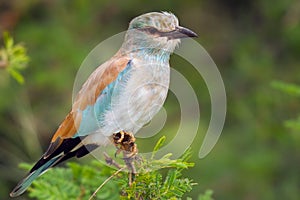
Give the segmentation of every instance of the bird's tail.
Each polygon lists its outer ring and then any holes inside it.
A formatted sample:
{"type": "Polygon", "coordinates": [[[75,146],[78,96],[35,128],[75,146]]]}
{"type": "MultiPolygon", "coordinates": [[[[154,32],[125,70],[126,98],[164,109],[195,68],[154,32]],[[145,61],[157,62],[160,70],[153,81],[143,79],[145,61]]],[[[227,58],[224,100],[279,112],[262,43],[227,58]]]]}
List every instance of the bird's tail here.
{"type": "Polygon", "coordinates": [[[81,138],[72,138],[68,139],[64,139],[60,146],[49,155],[45,156],[44,154],[40,159],[32,168],[26,177],[21,180],[13,190],[10,194],[11,197],[16,197],[22,194],[31,184],[36,178],[45,172],[50,168],[55,166],[64,161],[70,158],[75,157],[79,158],[84,156],[97,148],[99,146],[96,144],[89,144],[83,145],[81,142],[81,138]]]}
{"type": "Polygon", "coordinates": [[[48,169],[55,165],[57,162],[61,157],[55,157],[45,163],[37,169],[33,171],[30,171],[30,173],[20,181],[10,194],[11,197],[16,197],[22,194],[31,184],[37,177],[43,173],[48,169]]]}

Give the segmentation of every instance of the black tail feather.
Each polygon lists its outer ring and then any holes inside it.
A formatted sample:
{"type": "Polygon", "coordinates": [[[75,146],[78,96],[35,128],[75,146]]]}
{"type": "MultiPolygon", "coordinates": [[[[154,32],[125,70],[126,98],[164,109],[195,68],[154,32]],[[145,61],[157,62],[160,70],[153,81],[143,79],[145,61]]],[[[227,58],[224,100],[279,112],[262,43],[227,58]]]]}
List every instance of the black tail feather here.
{"type": "MultiPolygon", "coordinates": [[[[72,138],[64,139],[61,145],[51,154],[45,158],[43,155],[40,159],[33,167],[30,171],[30,173],[36,170],[42,166],[50,160],[55,157],[63,153],[63,155],[61,155],[61,159],[59,159],[55,165],[70,158],[75,156],[80,157],[81,157],[89,153],[89,152],[84,146],[80,147],[74,151],[72,151],[83,139],[83,137],[75,137],[77,138],[72,138]],[[81,156],[77,156],[77,154],[82,154],[83,151],[85,153],[81,156]]],[[[96,146],[98,145],[90,144],[96,146]]]]}
{"type": "Polygon", "coordinates": [[[64,161],[76,156],[78,158],[80,158],[86,155],[94,150],[100,146],[96,144],[87,144],[89,145],[82,146],[76,150],[75,151],[71,151],[66,154],[57,162],[56,162],[54,166],[58,165],[59,164],[64,161]]]}
{"type": "Polygon", "coordinates": [[[79,138],[75,138],[65,139],[62,143],[53,153],[46,157],[42,156],[38,162],[34,165],[26,177],[19,182],[18,184],[10,194],[11,197],[15,197],[21,195],[30,185],[35,178],[36,178],[48,169],[57,165],[62,162],[75,156],[79,158],[84,156],[94,150],[99,146],[95,144],[89,144],[85,145],[81,144],[82,138],[77,137],[79,138]]]}

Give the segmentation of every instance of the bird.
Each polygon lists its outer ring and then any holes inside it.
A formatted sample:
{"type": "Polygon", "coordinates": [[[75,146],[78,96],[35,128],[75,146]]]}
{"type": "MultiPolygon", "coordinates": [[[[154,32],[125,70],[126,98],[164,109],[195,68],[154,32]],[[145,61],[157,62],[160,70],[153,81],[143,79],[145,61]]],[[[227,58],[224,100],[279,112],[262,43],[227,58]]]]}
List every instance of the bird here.
{"type": "Polygon", "coordinates": [[[155,114],[160,110],[167,96],[170,79],[170,56],[179,44],[182,38],[197,37],[197,34],[190,30],[179,25],[178,19],[172,12],[149,12],[136,17],[132,19],[126,32],[123,43],[117,53],[93,71],[76,96],[70,111],[60,125],[54,134],[50,142],[49,147],[28,173],[16,186],[9,195],[12,197],[17,197],[24,193],[34,180],[49,169],[66,160],[73,157],[81,158],[100,146],[106,145],[111,142],[110,137],[115,136],[115,141],[124,137],[120,133],[130,133],[134,134],[152,119],[155,114]]]}

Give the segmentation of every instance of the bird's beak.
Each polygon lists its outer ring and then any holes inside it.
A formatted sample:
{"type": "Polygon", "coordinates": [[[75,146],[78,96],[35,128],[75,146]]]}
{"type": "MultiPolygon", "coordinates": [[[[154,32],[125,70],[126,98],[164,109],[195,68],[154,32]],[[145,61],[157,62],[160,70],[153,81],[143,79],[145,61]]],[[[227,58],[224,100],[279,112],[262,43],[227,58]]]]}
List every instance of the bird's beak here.
{"type": "Polygon", "coordinates": [[[170,39],[177,39],[191,37],[198,37],[198,35],[192,31],[184,27],[177,26],[175,30],[168,32],[167,32],[165,36],[169,37],[167,38],[170,39]]]}

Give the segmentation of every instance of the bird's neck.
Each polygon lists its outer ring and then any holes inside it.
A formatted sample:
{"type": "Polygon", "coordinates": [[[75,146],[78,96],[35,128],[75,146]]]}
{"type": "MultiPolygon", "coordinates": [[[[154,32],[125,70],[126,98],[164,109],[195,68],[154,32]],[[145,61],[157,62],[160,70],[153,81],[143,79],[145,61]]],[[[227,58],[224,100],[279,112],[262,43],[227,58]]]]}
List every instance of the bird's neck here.
{"type": "Polygon", "coordinates": [[[120,50],[120,53],[124,55],[128,55],[145,60],[161,62],[165,62],[168,63],[170,56],[172,52],[164,47],[160,43],[156,42],[154,42],[149,38],[145,37],[141,37],[141,35],[136,33],[135,37],[131,37],[127,36],[120,50]]]}
{"type": "Polygon", "coordinates": [[[120,53],[124,55],[127,55],[132,58],[136,58],[147,61],[163,63],[168,63],[170,58],[170,55],[171,53],[162,49],[146,47],[137,47],[132,49],[126,48],[127,49],[121,48],[119,52],[120,53]]]}
{"type": "Polygon", "coordinates": [[[152,48],[144,48],[132,53],[132,56],[140,58],[148,61],[155,62],[164,63],[168,63],[170,58],[170,52],[163,51],[162,49],[152,48]]]}

